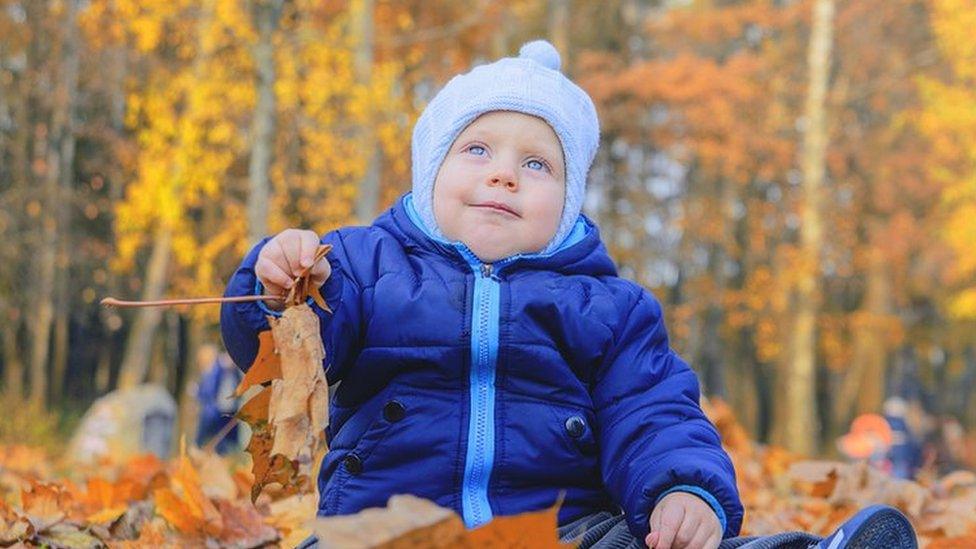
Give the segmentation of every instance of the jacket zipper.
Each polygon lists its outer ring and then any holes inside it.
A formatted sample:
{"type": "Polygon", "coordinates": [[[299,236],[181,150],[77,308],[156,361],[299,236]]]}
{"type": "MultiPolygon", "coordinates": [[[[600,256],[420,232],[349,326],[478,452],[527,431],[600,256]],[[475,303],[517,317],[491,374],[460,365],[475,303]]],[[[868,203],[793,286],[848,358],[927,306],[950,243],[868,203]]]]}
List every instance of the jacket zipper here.
{"type": "Polygon", "coordinates": [[[469,378],[470,411],[464,477],[462,485],[462,514],[466,527],[475,528],[492,520],[492,512],[488,496],[488,490],[494,459],[495,425],[495,374],[498,346],[500,283],[493,273],[495,269],[491,263],[481,263],[470,251],[462,250],[475,275],[472,315],[471,346],[471,368],[469,378]]]}

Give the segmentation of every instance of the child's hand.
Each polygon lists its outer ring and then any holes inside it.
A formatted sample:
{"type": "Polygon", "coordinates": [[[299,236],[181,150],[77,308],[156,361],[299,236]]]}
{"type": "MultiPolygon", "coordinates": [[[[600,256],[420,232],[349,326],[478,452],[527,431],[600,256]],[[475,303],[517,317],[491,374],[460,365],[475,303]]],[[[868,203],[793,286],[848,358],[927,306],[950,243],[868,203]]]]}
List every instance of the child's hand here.
{"type": "MultiPolygon", "coordinates": [[[[294,280],[306,266],[310,266],[320,243],[319,237],[314,231],[294,229],[287,229],[278,234],[266,243],[259,254],[254,270],[258,279],[265,288],[266,295],[285,295],[292,286],[294,280]]],[[[322,286],[331,274],[331,266],[324,257],[315,264],[310,272],[310,282],[316,287],[322,286]]],[[[265,303],[272,309],[280,310],[285,305],[280,300],[265,303]]]]}
{"type": "Polygon", "coordinates": [[[718,547],[722,538],[721,525],[713,509],[704,501],[693,494],[682,492],[672,492],[663,498],[653,510],[649,522],[651,533],[644,539],[647,546],[653,549],[714,549],[718,547]]]}

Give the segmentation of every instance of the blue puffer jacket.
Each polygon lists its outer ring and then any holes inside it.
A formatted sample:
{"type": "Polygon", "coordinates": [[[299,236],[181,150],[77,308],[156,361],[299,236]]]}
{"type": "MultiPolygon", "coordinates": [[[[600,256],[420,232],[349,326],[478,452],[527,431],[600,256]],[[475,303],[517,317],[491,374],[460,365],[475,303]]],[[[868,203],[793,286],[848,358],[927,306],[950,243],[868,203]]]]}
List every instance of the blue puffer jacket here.
{"type": "MultiPolygon", "coordinates": [[[[329,383],[341,382],[330,406],[329,447],[319,478],[319,515],[351,514],[368,507],[383,507],[392,494],[411,493],[457,511],[471,528],[500,516],[550,507],[563,492],[560,524],[594,511],[623,509],[632,533],[640,539],[647,535],[649,512],[663,495],[675,490],[693,492],[712,505],[728,537],[738,534],[743,514],[732,466],[716,431],[700,410],[698,378],[669,347],[660,304],[637,284],[619,278],[594,225],[582,217],[565,243],[554,254],[518,256],[483,265],[464,245],[432,240],[415,214],[409,193],[370,227],[349,227],[327,234],[322,241],[335,247],[328,257],[334,272],[321,290],[334,314],[319,310],[329,383]]],[[[269,329],[263,305],[225,304],[220,315],[225,345],[237,364],[247,368],[256,356],[258,331],[269,329]]],[[[227,296],[261,292],[252,269],[264,240],[250,252],[227,286],[227,296]]]]}

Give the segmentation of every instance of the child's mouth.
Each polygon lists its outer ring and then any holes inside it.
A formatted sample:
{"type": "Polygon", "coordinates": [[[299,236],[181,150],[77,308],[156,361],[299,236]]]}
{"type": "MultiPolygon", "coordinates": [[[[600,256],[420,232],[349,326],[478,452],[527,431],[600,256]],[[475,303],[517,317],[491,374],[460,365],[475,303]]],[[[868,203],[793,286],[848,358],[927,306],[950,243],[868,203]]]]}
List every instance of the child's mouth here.
{"type": "Polygon", "coordinates": [[[495,202],[486,202],[482,203],[472,204],[473,207],[501,213],[517,218],[521,217],[519,214],[509,207],[503,204],[495,202]]]}

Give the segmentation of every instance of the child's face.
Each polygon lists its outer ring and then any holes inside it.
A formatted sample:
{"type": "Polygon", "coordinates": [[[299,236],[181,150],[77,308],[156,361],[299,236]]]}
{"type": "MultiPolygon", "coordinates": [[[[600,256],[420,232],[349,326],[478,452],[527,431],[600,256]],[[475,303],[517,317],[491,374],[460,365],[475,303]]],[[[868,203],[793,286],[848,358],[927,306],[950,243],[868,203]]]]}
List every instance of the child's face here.
{"type": "Polygon", "coordinates": [[[519,253],[538,252],[552,239],[559,225],[565,198],[565,164],[560,141],[550,126],[540,118],[510,111],[493,111],[479,117],[462,131],[449,150],[435,180],[433,191],[434,214],[439,227],[447,239],[464,242],[482,261],[491,262],[519,253]]]}

